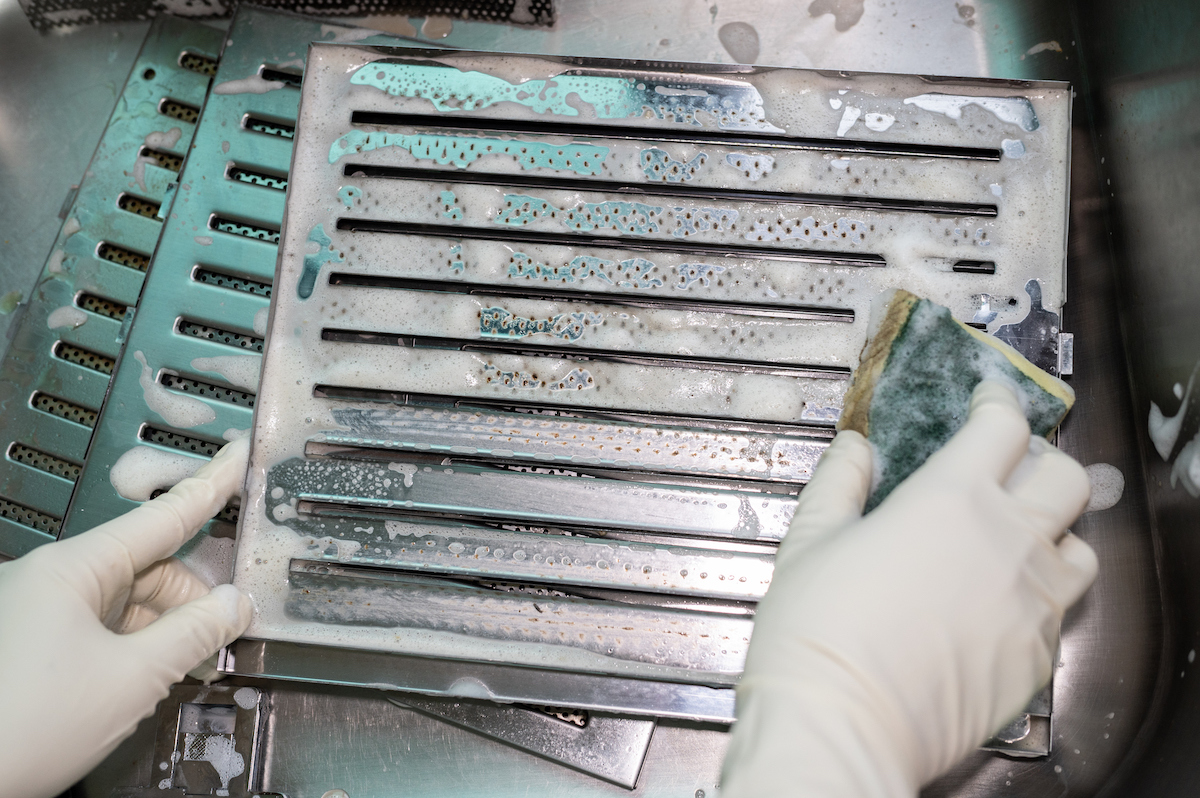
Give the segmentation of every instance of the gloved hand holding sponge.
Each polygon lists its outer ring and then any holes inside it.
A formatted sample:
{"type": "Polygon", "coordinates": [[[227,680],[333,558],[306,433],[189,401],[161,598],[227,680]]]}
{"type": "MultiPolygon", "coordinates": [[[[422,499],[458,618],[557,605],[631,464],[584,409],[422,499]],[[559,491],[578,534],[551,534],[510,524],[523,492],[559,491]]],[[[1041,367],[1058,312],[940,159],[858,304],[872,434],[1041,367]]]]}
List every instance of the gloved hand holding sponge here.
{"type": "Polygon", "coordinates": [[[758,609],[722,783],[722,798],[801,796],[907,797],[944,772],[1014,717],[1051,676],[1062,616],[1097,576],[1097,558],[1088,545],[1065,530],[1086,506],[1090,491],[1085,469],[1046,440],[1074,400],[1070,388],[1029,364],[1008,346],[953,321],[946,309],[898,291],[882,300],[870,342],[849,393],[840,431],[803,491],[788,534],[778,550],[771,587],[758,609]]]}
{"type": "MultiPolygon", "coordinates": [[[[1090,547],[1064,530],[1084,508],[1090,492],[1085,470],[1046,441],[1073,401],[1069,387],[1033,367],[1008,347],[951,319],[948,311],[902,291],[882,300],[867,350],[849,393],[839,432],[804,489],[788,535],[778,550],[772,586],[759,605],[722,782],[723,798],[791,796],[908,798],[1014,717],[1050,676],[1062,615],[1094,581],[1098,563],[1090,547]]],[[[53,796],[99,764],[166,695],[170,686],[244,631],[253,612],[248,597],[230,585],[210,589],[171,555],[240,490],[246,469],[248,440],[228,444],[208,465],[161,497],[80,536],[48,545],[0,567],[0,768],[7,796],[53,796]]]]}

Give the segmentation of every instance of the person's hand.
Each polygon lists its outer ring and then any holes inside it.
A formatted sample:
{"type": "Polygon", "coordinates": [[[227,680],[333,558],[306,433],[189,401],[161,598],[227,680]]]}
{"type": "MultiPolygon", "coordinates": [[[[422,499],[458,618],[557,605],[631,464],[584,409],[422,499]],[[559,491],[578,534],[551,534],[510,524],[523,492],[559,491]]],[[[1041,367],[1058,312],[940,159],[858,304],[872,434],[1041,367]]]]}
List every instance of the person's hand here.
{"type": "Polygon", "coordinates": [[[872,447],[856,432],[841,432],[830,446],[802,494],[790,530],[778,551],[772,584],[758,608],[722,782],[722,798],[782,796],[912,796],[1012,719],[1051,675],[1063,612],[1086,592],[1098,572],[1097,558],[1089,546],[1065,530],[1085,506],[1091,492],[1085,470],[1045,440],[1032,437],[1013,392],[1001,383],[985,382],[976,387],[966,425],[872,513],[861,516],[872,478],[872,447]]]}
{"type": "Polygon", "coordinates": [[[251,601],[233,585],[221,585],[211,590],[172,554],[240,490],[247,466],[248,439],[226,445],[207,465],[163,495],[118,518],[78,536],[40,547],[20,559],[0,564],[0,779],[4,796],[51,797],[59,794],[101,762],[167,696],[170,686],[240,634],[251,621],[251,601]]]}

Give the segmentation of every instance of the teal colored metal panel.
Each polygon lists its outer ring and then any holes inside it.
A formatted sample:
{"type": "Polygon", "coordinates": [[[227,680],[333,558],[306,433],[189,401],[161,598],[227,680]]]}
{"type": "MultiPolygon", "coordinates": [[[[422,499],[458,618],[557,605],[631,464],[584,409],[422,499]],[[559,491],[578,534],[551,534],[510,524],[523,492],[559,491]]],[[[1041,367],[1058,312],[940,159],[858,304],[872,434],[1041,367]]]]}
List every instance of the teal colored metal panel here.
{"type": "MultiPolygon", "coordinates": [[[[247,7],[240,9],[232,23],[211,94],[206,103],[164,225],[136,314],[63,528],[63,535],[75,535],[132,508],[136,503],[118,495],[110,480],[111,469],[123,454],[141,445],[193,457],[188,438],[219,447],[231,431],[251,428],[253,410],[249,404],[197,394],[167,384],[173,393],[199,400],[215,411],[215,420],[184,429],[174,428],[147,406],[141,382],[142,366],[132,355],[141,351],[159,383],[168,374],[245,395],[253,392],[196,362],[198,358],[260,357],[263,334],[254,332],[256,315],[264,325],[269,293],[246,290],[245,279],[269,285],[274,276],[278,235],[284,212],[286,177],[291,162],[292,140],[278,132],[294,129],[300,93],[297,86],[308,44],[344,29],[290,14],[247,7]],[[256,78],[264,67],[294,73],[296,84],[263,92],[225,93],[238,87],[230,82],[256,78]],[[147,440],[149,428],[176,433],[164,443],[147,440]],[[223,282],[201,279],[204,272],[234,278],[223,282]]],[[[392,36],[370,36],[365,43],[399,44],[392,36]]]]}
{"type": "Polygon", "coordinates": [[[188,52],[214,63],[219,53],[221,32],[201,24],[162,16],[152,26],[66,216],[66,220],[12,336],[12,342],[0,369],[0,443],[6,456],[0,464],[0,552],[14,557],[53,538],[67,510],[73,481],[12,460],[14,450],[39,460],[31,451],[76,464],[84,463],[92,428],[77,421],[103,405],[114,360],[119,352],[120,321],[77,307],[85,293],[126,306],[136,304],[145,276],[144,268],[160,236],[162,221],[144,215],[163,202],[168,184],[179,176],[153,161],[153,149],[171,166],[188,151],[196,126],[176,109],[202,108],[211,77],[181,66],[181,56],[188,52]],[[51,313],[73,305],[86,321],[81,327],[50,327],[51,313]]]}

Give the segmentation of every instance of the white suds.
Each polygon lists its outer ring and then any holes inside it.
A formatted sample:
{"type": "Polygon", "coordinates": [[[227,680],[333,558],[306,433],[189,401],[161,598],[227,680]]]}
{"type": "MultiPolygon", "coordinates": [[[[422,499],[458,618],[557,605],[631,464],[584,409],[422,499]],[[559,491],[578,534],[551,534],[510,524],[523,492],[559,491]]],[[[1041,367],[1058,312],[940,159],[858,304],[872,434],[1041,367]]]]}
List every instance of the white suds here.
{"type": "Polygon", "coordinates": [[[194,236],[194,240],[198,245],[205,246],[211,246],[213,242],[213,238],[210,236],[194,236]]]}
{"type": "Polygon", "coordinates": [[[1005,157],[1015,159],[1023,157],[1026,151],[1023,142],[1018,139],[1005,139],[1000,143],[1005,157]]]}
{"type": "Polygon", "coordinates": [[[78,328],[87,322],[87,316],[85,312],[78,308],[72,305],[66,305],[58,308],[51,312],[47,319],[47,324],[50,329],[56,329],[65,327],[78,328]]]}
{"type": "Polygon", "coordinates": [[[264,94],[270,91],[284,88],[286,84],[281,81],[269,81],[257,74],[250,77],[238,80],[226,81],[216,85],[212,90],[214,94],[223,95],[230,95],[250,93],[255,94],[264,94]]]}
{"type": "Polygon", "coordinates": [[[70,217],[64,224],[62,230],[62,235],[64,239],[69,238],[81,230],[81,226],[78,220],[74,217],[70,217]]]}
{"type": "Polygon", "coordinates": [[[55,249],[48,260],[47,271],[51,274],[55,275],[64,273],[63,262],[66,253],[61,249],[55,249]]]}
{"type": "Polygon", "coordinates": [[[243,429],[229,428],[222,434],[223,440],[230,441],[238,440],[247,436],[250,434],[251,430],[250,428],[243,429]]]}
{"type": "Polygon", "coordinates": [[[171,392],[166,387],[155,381],[155,375],[141,350],[134,352],[134,357],[143,366],[139,381],[143,389],[143,394],[146,405],[170,425],[182,429],[192,428],[215,420],[216,416],[215,411],[201,400],[171,392]]]}
{"type": "Polygon", "coordinates": [[[1181,481],[1186,491],[1194,498],[1200,498],[1200,432],[1196,437],[1189,441],[1180,452],[1173,465],[1170,476],[1170,484],[1173,490],[1181,481]]]}
{"type": "Polygon", "coordinates": [[[960,119],[965,106],[974,105],[992,114],[1002,122],[1019,127],[1023,130],[1031,132],[1038,128],[1039,124],[1032,105],[1026,97],[998,97],[955,95],[936,93],[930,93],[904,99],[904,104],[910,104],[927,111],[940,114],[952,119],[960,119]]]}
{"type": "Polygon", "coordinates": [[[417,471],[417,466],[412,464],[398,463],[389,463],[388,469],[402,474],[404,478],[404,486],[410,489],[413,485],[413,477],[417,471]]]}
{"type": "Polygon", "coordinates": [[[1026,55],[1033,55],[1045,51],[1051,51],[1060,53],[1064,52],[1061,46],[1057,41],[1052,40],[1039,43],[1031,47],[1026,51],[1026,55]]]}
{"type": "MultiPolygon", "coordinates": [[[[344,28],[328,25],[321,25],[320,41],[345,43],[352,42],[357,42],[373,36],[386,35],[377,30],[362,28],[344,28]]],[[[414,27],[409,34],[404,34],[412,36],[417,33],[414,27]]]]}
{"type": "Polygon", "coordinates": [[[253,709],[257,705],[259,696],[258,691],[250,687],[243,687],[234,692],[234,702],[241,708],[245,710],[253,709]]]}
{"type": "Polygon", "coordinates": [[[182,130],[178,127],[174,127],[167,131],[158,131],[152,132],[145,137],[144,142],[146,146],[161,149],[171,149],[177,144],[182,135],[182,130]]]}
{"type": "Polygon", "coordinates": [[[895,117],[889,114],[875,113],[867,113],[864,118],[864,123],[867,128],[876,132],[882,132],[887,130],[895,123],[895,117]]]}
{"type": "Polygon", "coordinates": [[[139,445],[127,451],[119,458],[110,471],[109,480],[118,495],[130,500],[140,502],[147,501],[155,490],[168,489],[183,479],[192,475],[205,464],[206,460],[173,452],[168,452],[152,447],[139,445]]]}
{"type": "Polygon", "coordinates": [[[861,109],[853,106],[846,106],[839,124],[836,135],[840,137],[844,136],[853,126],[858,119],[861,113],[861,109]]]}
{"type": "MultiPolygon", "coordinates": [[[[1166,417],[1157,403],[1151,402],[1148,421],[1148,433],[1157,451],[1164,461],[1168,461],[1178,439],[1186,413],[1197,372],[1200,367],[1199,362],[1189,377],[1186,389],[1183,391],[1179,408],[1174,416],[1166,417]]],[[[1176,397],[1181,395],[1176,391],[1176,397]]]]}
{"type": "Polygon", "coordinates": [[[1106,463],[1096,463],[1086,467],[1092,491],[1091,496],[1084,510],[1085,513],[1104,510],[1116,505],[1122,497],[1125,484],[1125,480],[1121,471],[1116,467],[1106,463]]]}
{"type": "Polygon", "coordinates": [[[252,322],[252,328],[255,334],[261,337],[265,337],[267,330],[270,306],[263,308],[256,312],[252,322]]]}
{"type": "Polygon", "coordinates": [[[218,796],[223,791],[227,796],[229,781],[245,772],[245,761],[243,755],[237,752],[233,740],[228,737],[213,735],[204,740],[204,753],[200,760],[210,762],[222,783],[222,789],[217,791],[218,796]]]}
{"type": "Polygon", "coordinates": [[[191,367],[199,371],[219,374],[231,384],[252,392],[256,392],[258,388],[261,363],[261,357],[256,355],[230,355],[204,358],[196,358],[191,361],[191,367]]]}

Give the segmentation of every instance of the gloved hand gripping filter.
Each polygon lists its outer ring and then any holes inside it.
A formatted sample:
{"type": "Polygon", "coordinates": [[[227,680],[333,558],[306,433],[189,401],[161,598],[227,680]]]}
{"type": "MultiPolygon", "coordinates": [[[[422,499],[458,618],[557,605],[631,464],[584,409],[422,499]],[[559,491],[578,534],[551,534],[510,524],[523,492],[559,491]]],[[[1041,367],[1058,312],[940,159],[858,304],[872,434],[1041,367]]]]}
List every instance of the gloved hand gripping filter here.
{"type": "MultiPolygon", "coordinates": [[[[1052,314],[1062,307],[1069,91],[1063,84],[935,83],[921,78],[542,58],[317,44],[311,49],[303,88],[235,568],[235,583],[253,594],[258,611],[247,637],[229,650],[225,670],[650,715],[729,720],[757,604],[770,582],[774,546],[787,530],[797,494],[832,434],[867,331],[870,301],[883,290],[903,286],[947,305],[957,318],[999,334],[1031,313],[1026,284],[1038,289],[1037,312],[1052,314]]],[[[1021,339],[1053,355],[1058,343],[1030,333],[1021,339]]]]}

